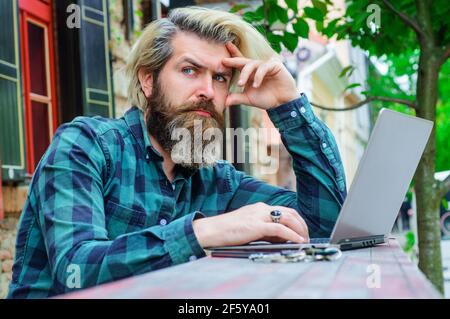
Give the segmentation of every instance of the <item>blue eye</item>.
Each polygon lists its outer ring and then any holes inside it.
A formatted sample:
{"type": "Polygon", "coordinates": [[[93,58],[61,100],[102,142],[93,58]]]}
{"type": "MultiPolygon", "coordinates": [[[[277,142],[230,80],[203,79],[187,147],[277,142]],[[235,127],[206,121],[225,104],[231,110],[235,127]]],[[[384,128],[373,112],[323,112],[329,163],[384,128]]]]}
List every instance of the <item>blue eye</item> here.
{"type": "Polygon", "coordinates": [[[220,82],[226,82],[226,78],[224,76],[220,75],[215,75],[215,79],[219,81],[220,82]]]}
{"type": "Polygon", "coordinates": [[[185,74],[189,75],[193,75],[195,70],[194,69],[194,68],[189,67],[187,68],[182,69],[182,72],[185,74]]]}

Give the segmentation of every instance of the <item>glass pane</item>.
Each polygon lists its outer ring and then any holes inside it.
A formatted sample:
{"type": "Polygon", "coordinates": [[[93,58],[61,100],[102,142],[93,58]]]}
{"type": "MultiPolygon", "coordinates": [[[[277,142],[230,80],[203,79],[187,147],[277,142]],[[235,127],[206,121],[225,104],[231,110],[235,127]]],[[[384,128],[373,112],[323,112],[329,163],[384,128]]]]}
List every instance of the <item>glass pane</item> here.
{"type": "Polygon", "coordinates": [[[30,84],[31,92],[34,93],[45,96],[47,96],[46,66],[45,51],[45,30],[41,27],[30,22],[27,22],[28,26],[28,44],[30,75],[30,84]]]}
{"type": "Polygon", "coordinates": [[[33,144],[32,146],[34,154],[35,161],[34,166],[36,166],[42,156],[45,152],[49,144],[49,129],[48,110],[49,106],[47,104],[33,101],[31,103],[32,118],[33,140],[33,144]]]}
{"type": "Polygon", "coordinates": [[[84,5],[98,10],[103,11],[103,9],[102,0],[86,0],[88,1],[84,1],[84,5]]]}
{"type": "Polygon", "coordinates": [[[104,31],[103,27],[92,23],[86,23],[81,30],[84,36],[82,38],[84,62],[85,70],[87,77],[87,87],[108,91],[108,82],[106,70],[107,66],[105,51],[105,44],[104,31]]]}

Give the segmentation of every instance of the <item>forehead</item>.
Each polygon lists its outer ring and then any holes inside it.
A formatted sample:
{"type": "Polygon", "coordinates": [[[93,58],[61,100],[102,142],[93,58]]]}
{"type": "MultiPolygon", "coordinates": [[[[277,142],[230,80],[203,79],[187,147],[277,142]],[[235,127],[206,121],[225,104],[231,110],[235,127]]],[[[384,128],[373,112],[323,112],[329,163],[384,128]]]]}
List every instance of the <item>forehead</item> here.
{"type": "Polygon", "coordinates": [[[193,58],[204,65],[211,69],[218,70],[230,70],[222,65],[222,58],[232,57],[224,44],[203,39],[192,33],[182,32],[178,32],[172,40],[173,54],[171,60],[175,63],[182,61],[187,57],[193,58]]]}

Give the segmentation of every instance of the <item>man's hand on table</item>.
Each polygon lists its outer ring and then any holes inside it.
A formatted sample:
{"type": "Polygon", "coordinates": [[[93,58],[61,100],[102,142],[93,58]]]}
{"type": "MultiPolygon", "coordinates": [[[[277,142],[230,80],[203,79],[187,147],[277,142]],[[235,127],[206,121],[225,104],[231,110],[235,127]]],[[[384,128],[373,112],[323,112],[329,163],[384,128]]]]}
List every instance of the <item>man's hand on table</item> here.
{"type": "Polygon", "coordinates": [[[255,204],[244,206],[234,211],[216,216],[198,219],[193,221],[193,229],[199,243],[203,248],[245,244],[253,241],[262,240],[274,242],[284,242],[289,241],[297,243],[304,243],[309,241],[309,235],[307,226],[305,222],[300,216],[297,211],[291,208],[280,206],[271,206],[261,202],[255,204]],[[281,211],[282,215],[279,223],[274,223],[271,218],[270,211],[277,210],[281,211]]]}

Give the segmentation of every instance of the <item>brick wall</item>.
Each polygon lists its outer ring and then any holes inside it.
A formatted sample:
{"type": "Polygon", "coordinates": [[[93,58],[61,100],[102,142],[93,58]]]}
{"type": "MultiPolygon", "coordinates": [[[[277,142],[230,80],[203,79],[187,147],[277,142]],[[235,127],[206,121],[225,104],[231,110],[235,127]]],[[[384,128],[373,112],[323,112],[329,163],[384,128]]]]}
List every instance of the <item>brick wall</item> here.
{"type": "Polygon", "coordinates": [[[15,249],[16,231],[18,220],[18,216],[9,216],[5,217],[3,221],[0,221],[0,299],[6,298],[9,283],[12,277],[12,272],[13,260],[15,253],[15,249]]]}

